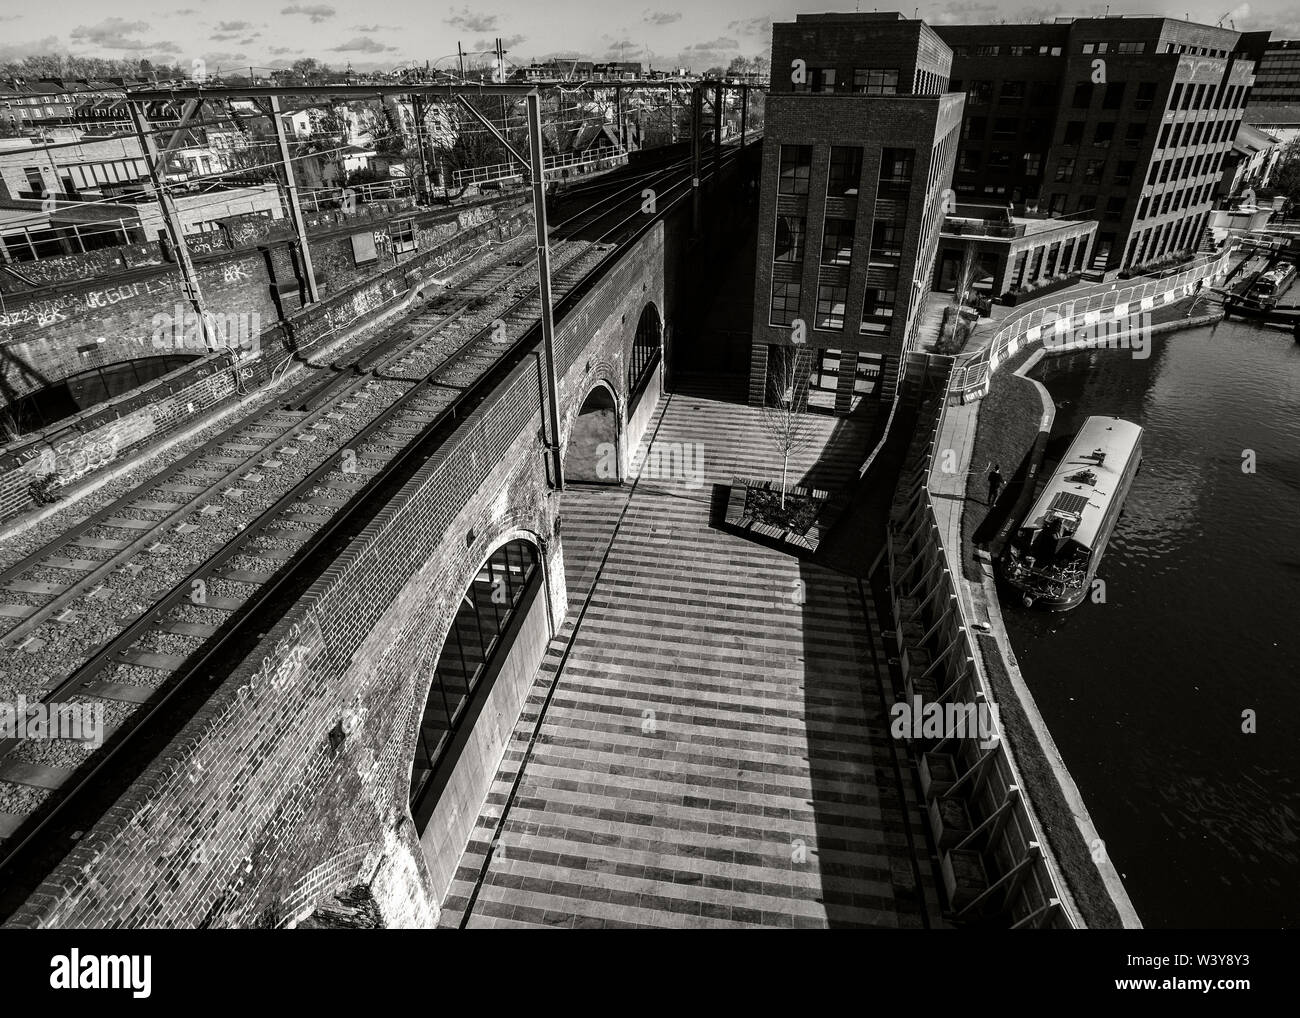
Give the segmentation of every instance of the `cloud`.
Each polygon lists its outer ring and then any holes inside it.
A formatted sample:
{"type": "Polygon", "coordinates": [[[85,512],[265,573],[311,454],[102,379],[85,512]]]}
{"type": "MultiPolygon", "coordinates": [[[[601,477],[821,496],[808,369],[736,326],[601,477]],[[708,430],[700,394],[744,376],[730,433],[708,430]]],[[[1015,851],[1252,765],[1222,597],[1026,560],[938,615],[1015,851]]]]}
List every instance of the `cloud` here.
{"type": "MultiPolygon", "coordinates": [[[[522,35],[510,35],[502,38],[503,49],[508,50],[526,41],[526,37],[522,35]]],[[[481,51],[491,50],[495,51],[495,38],[479,38],[473,44],[473,49],[481,51]]]]}
{"type": "Polygon", "coordinates": [[[226,33],[235,33],[254,28],[253,24],[247,21],[221,21],[216,26],[216,31],[226,33]]]}
{"type": "Polygon", "coordinates": [[[747,36],[751,35],[764,36],[770,34],[773,20],[771,16],[759,16],[730,22],[727,27],[728,31],[747,36]]]}
{"type": "Polygon", "coordinates": [[[681,12],[652,11],[648,10],[643,13],[643,20],[647,23],[659,26],[671,24],[679,21],[682,17],[681,12]]]}
{"type": "Polygon", "coordinates": [[[281,15],[300,15],[308,17],[312,23],[319,23],[335,16],[337,12],[335,8],[327,4],[307,5],[300,5],[296,4],[281,9],[281,15]]]}
{"type": "Polygon", "coordinates": [[[377,53],[394,51],[397,47],[382,44],[372,39],[359,36],[330,48],[330,52],[346,52],[377,53]]]}
{"type": "Polygon", "coordinates": [[[291,47],[271,47],[270,53],[274,55],[282,55],[298,53],[302,51],[291,47]]]}
{"type": "Polygon", "coordinates": [[[713,40],[693,44],[687,48],[687,52],[698,51],[734,50],[738,48],[738,40],[728,37],[720,37],[713,40]]]}
{"type": "Polygon", "coordinates": [[[139,50],[151,48],[158,44],[149,44],[140,39],[131,37],[149,29],[150,25],[143,21],[129,21],[116,17],[110,17],[94,25],[80,25],[70,31],[70,39],[108,49],[139,50]]]}
{"type": "Polygon", "coordinates": [[[18,43],[0,42],[0,63],[17,62],[28,56],[35,54],[44,54],[67,53],[67,47],[58,37],[51,35],[35,41],[18,43]]]}
{"type": "Polygon", "coordinates": [[[381,31],[395,30],[400,30],[400,26],[390,25],[372,24],[374,25],[360,25],[354,26],[354,30],[364,33],[373,33],[381,31]]]}
{"type": "Polygon", "coordinates": [[[240,61],[241,62],[247,59],[246,54],[239,52],[234,53],[221,51],[204,54],[204,60],[212,69],[212,73],[216,74],[217,64],[240,61]]]}
{"type": "Polygon", "coordinates": [[[478,14],[466,7],[458,11],[453,8],[449,9],[449,16],[443,19],[445,24],[469,32],[482,32],[495,31],[500,16],[493,14],[478,14]]]}

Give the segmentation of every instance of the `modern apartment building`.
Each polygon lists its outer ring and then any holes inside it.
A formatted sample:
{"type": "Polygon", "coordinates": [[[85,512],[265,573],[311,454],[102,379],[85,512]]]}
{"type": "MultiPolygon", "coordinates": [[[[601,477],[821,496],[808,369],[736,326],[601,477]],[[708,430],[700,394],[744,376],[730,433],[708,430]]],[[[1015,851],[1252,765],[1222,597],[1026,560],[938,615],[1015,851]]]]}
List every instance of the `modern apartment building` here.
{"type": "Polygon", "coordinates": [[[810,352],[809,404],[846,414],[863,398],[893,398],[902,356],[913,346],[943,220],[943,201],[955,163],[962,105],[960,95],[945,94],[950,68],[950,51],[927,24],[895,14],[819,14],[773,25],[772,74],[766,109],[749,400],[755,406],[767,402],[777,368],[801,341],[810,352]]]}
{"type": "Polygon", "coordinates": [[[1218,181],[1243,114],[1256,66],[1239,32],[1166,18],[1070,18],[1043,25],[937,26],[935,31],[953,50],[951,89],[965,93],[966,103],[954,188],[962,200],[985,200],[1058,216],[1089,216],[1099,223],[1088,266],[1096,270],[1130,268],[1195,249],[1202,239],[1218,181]]]}
{"type": "MultiPolygon", "coordinates": [[[[1300,106],[1300,40],[1270,40],[1266,38],[1257,56],[1256,78],[1248,100],[1250,107],[1300,106]]],[[[1250,35],[1267,37],[1268,33],[1249,33],[1250,35]]]]}

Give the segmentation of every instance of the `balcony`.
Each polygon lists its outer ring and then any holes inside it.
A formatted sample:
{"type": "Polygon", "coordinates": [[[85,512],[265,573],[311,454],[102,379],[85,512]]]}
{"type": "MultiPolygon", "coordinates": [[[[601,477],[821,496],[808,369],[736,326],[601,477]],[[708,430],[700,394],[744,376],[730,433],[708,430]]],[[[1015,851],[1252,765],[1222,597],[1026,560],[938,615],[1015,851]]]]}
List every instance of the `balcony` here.
{"type": "Polygon", "coordinates": [[[1025,235],[1025,224],[988,220],[945,216],[942,230],[942,234],[972,237],[986,237],[1002,239],[1014,239],[1025,235]]]}

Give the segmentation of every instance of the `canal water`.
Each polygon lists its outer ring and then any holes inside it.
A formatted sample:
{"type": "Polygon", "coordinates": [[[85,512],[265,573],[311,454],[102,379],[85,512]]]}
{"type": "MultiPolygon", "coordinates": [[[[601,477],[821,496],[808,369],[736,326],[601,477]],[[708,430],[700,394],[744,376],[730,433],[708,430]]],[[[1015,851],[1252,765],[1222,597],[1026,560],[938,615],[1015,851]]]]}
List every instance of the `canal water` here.
{"type": "Polygon", "coordinates": [[[1146,360],[1124,350],[1099,350],[1042,360],[1037,373],[1058,407],[1044,475],[1089,414],[1115,414],[1144,427],[1144,461],[1099,569],[1106,599],[1061,615],[1027,611],[1004,596],[1004,614],[1020,666],[1144,924],[1150,928],[1300,926],[1300,346],[1284,331],[1232,322],[1154,337],[1146,360]],[[1246,710],[1254,711],[1256,734],[1243,734],[1246,710]]]}

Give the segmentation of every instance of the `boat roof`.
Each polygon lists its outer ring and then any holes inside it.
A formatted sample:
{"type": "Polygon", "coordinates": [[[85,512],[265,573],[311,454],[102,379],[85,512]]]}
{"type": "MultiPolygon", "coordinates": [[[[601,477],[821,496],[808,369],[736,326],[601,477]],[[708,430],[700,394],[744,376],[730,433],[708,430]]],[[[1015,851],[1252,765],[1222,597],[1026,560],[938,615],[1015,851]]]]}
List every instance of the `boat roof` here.
{"type": "Polygon", "coordinates": [[[1086,420],[1021,526],[1037,530],[1043,527],[1050,510],[1078,516],[1079,522],[1071,539],[1087,548],[1092,549],[1109,503],[1115,495],[1121,476],[1139,441],[1142,431],[1140,426],[1117,417],[1091,416],[1086,420]],[[1082,471],[1091,471],[1095,478],[1093,483],[1075,479],[1082,471]],[[1104,461],[1098,464],[1094,451],[1106,452],[1104,461]]]}

